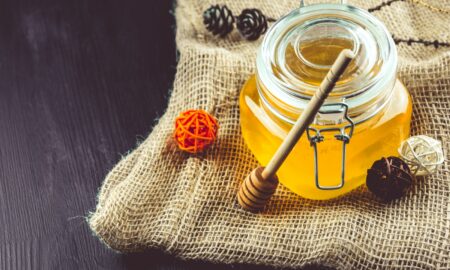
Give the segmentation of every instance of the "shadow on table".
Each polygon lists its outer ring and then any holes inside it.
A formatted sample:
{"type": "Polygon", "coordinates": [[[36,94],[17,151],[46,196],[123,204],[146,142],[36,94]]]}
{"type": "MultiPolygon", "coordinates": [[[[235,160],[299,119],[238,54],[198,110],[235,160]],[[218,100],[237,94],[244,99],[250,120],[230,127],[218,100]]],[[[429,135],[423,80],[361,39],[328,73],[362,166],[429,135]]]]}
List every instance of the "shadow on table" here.
{"type": "MultiPolygon", "coordinates": [[[[227,264],[216,264],[208,262],[189,260],[183,260],[164,253],[160,251],[150,251],[148,252],[136,253],[123,255],[124,269],[135,270],[146,269],[144,270],[153,269],[157,269],[164,270],[162,269],[179,270],[208,270],[212,269],[217,270],[226,270],[230,269],[237,270],[273,270],[271,269],[283,270],[283,269],[264,266],[249,265],[241,264],[225,265],[227,264]]],[[[306,270],[332,270],[332,268],[325,267],[314,265],[310,265],[301,269],[306,270]]],[[[287,270],[293,268],[283,268],[287,270]]]]}

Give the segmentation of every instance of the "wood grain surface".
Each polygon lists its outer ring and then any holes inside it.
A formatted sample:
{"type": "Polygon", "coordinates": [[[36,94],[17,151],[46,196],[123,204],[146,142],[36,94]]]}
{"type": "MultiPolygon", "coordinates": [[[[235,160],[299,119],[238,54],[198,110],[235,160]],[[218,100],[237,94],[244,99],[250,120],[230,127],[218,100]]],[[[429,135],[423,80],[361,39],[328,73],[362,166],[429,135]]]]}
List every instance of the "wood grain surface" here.
{"type": "Polygon", "coordinates": [[[171,1],[67,0],[1,0],[0,5],[0,269],[206,269],[271,269],[266,267],[217,265],[201,262],[186,262],[157,251],[125,255],[109,250],[92,235],[84,218],[95,206],[97,192],[106,174],[122,156],[150,132],[156,120],[164,111],[175,72],[176,54],[174,39],[174,21],[171,1]]]}

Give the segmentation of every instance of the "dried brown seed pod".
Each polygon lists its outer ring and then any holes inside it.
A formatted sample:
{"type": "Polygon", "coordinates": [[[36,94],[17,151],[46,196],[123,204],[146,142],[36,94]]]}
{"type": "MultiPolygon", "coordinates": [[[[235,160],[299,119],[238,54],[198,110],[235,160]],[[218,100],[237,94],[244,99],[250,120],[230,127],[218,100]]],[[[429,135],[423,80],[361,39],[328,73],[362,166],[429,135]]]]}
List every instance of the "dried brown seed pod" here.
{"type": "Polygon", "coordinates": [[[233,30],[234,26],[233,26],[235,21],[234,17],[230,9],[225,5],[221,6],[217,5],[214,5],[204,11],[203,16],[203,22],[207,30],[211,32],[214,35],[219,35],[220,37],[224,37],[233,30]]]}
{"type": "Polygon", "coordinates": [[[248,40],[255,40],[259,38],[263,34],[267,31],[268,25],[266,16],[258,9],[244,9],[238,17],[236,18],[237,22],[237,28],[243,37],[248,40]]]}
{"type": "Polygon", "coordinates": [[[381,159],[376,161],[368,171],[366,181],[367,188],[378,197],[385,201],[390,201],[403,196],[413,183],[413,177],[407,164],[400,158],[391,156],[391,157],[381,159]]]}

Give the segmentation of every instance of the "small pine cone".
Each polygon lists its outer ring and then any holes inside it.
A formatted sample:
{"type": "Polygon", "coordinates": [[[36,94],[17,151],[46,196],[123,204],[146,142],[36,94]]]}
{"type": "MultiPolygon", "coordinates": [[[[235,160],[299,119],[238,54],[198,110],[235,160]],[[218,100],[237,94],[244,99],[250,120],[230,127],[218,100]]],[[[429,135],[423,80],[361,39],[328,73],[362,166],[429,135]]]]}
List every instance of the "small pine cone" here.
{"type": "Polygon", "coordinates": [[[208,31],[212,32],[213,35],[218,35],[222,38],[232,31],[234,27],[233,25],[235,20],[230,9],[225,5],[221,6],[217,5],[214,5],[204,11],[203,16],[203,22],[205,26],[208,31]]]}
{"type": "Polygon", "coordinates": [[[389,157],[387,158],[383,158],[375,162],[368,171],[366,182],[368,189],[378,197],[385,201],[390,201],[403,196],[413,183],[413,177],[407,164],[401,159],[397,157],[389,157]]]}
{"type": "Polygon", "coordinates": [[[260,36],[266,32],[268,26],[266,17],[263,14],[259,9],[244,9],[241,14],[237,18],[237,28],[243,37],[248,40],[257,40],[260,36]]]}

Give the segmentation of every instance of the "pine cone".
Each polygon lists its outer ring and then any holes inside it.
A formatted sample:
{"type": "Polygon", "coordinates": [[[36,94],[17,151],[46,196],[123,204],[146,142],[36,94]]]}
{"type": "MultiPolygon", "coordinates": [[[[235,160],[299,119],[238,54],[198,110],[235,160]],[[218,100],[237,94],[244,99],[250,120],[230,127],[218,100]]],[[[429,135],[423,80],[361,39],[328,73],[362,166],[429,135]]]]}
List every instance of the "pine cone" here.
{"type": "Polygon", "coordinates": [[[208,31],[212,32],[213,35],[218,35],[221,37],[225,36],[233,30],[234,18],[230,9],[225,5],[221,6],[217,5],[214,5],[204,11],[203,16],[203,22],[205,26],[208,31]]]}
{"type": "Polygon", "coordinates": [[[257,40],[260,36],[266,32],[267,28],[267,19],[259,9],[244,9],[241,14],[237,18],[237,28],[243,37],[248,40],[257,40]]]}
{"type": "Polygon", "coordinates": [[[389,157],[387,158],[383,158],[375,162],[368,171],[366,182],[368,189],[378,197],[385,201],[389,201],[403,196],[412,184],[413,178],[408,166],[402,159],[395,157],[389,157]]]}

